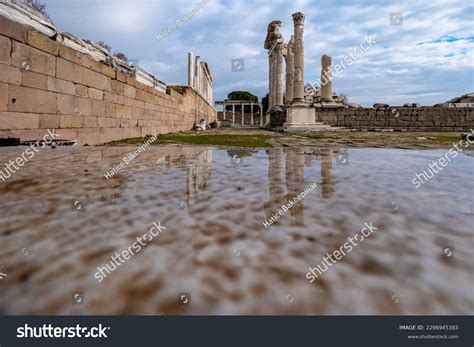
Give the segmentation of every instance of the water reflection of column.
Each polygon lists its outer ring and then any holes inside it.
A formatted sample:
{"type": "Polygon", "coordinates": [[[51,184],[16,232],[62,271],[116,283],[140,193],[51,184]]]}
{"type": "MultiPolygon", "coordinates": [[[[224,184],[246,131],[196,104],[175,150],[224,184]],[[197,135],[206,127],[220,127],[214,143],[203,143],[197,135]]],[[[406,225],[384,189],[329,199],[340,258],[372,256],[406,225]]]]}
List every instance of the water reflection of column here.
{"type": "MultiPolygon", "coordinates": [[[[303,149],[287,149],[286,154],[286,184],[288,193],[287,198],[288,201],[294,199],[299,194],[305,190],[304,166],[305,162],[304,151],[303,149]]],[[[301,201],[292,207],[291,214],[296,225],[304,225],[304,201],[301,201]]]]}
{"type": "Polygon", "coordinates": [[[278,211],[284,201],[285,192],[283,170],[283,166],[284,152],[283,148],[272,148],[268,150],[269,168],[268,174],[269,180],[269,189],[270,201],[264,204],[265,214],[266,212],[266,218],[269,218],[278,211]]]}
{"type": "MultiPolygon", "coordinates": [[[[195,153],[185,153],[184,158],[196,158],[187,168],[187,206],[193,205],[195,198],[196,193],[207,189],[207,183],[212,173],[212,149],[208,149],[204,150],[198,149],[199,152],[195,153]]],[[[196,151],[196,149],[191,148],[189,149],[182,149],[185,150],[192,150],[196,151]]]]}
{"type": "Polygon", "coordinates": [[[334,176],[331,175],[332,163],[333,155],[333,151],[329,149],[323,151],[321,157],[322,158],[321,167],[321,175],[322,179],[321,186],[321,193],[323,198],[327,199],[332,197],[334,190],[334,176]]]}

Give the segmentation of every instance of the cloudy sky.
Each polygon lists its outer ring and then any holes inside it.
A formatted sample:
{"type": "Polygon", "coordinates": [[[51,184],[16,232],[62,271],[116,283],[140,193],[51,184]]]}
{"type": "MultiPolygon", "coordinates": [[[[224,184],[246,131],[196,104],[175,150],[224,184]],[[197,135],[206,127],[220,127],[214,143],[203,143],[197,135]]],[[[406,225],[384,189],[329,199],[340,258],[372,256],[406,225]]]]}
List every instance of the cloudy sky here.
{"type": "Polygon", "coordinates": [[[369,34],[376,43],[334,78],[333,88],[337,92],[346,94],[350,101],[367,105],[382,102],[398,105],[408,102],[418,102],[425,105],[432,105],[474,91],[474,12],[471,0],[453,1],[444,0],[350,1],[308,0],[285,1],[267,0],[210,0],[178,29],[158,41],[157,35],[175,26],[177,21],[191,14],[202,0],[43,0],[50,16],[59,28],[82,38],[98,41],[103,40],[113,47],[113,51],[123,51],[130,59],[138,59],[141,66],[167,83],[187,83],[187,52],[192,51],[209,63],[214,80],[214,100],[224,99],[232,90],[247,90],[261,98],[267,93],[268,57],[263,45],[268,23],[276,19],[281,20],[284,39],[288,41],[293,29],[291,14],[300,10],[306,14],[305,31],[305,81],[317,81],[320,73],[320,58],[323,53],[333,57],[333,65],[350,54],[369,34]],[[244,59],[244,71],[232,72],[231,59],[244,59]],[[390,25],[390,13],[401,14],[398,25],[390,25]]]}

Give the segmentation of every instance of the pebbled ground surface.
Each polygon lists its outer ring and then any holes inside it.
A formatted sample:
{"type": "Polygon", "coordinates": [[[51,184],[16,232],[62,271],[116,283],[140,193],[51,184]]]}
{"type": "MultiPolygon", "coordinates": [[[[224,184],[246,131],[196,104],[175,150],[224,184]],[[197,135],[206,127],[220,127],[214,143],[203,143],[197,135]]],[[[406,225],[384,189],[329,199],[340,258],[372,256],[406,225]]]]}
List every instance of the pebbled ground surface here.
{"type": "MultiPolygon", "coordinates": [[[[0,280],[0,314],[114,314],[118,315],[157,314],[472,314],[474,310],[473,287],[474,211],[474,159],[467,150],[460,154],[441,172],[417,190],[411,183],[415,173],[423,172],[431,161],[443,156],[446,150],[429,150],[308,148],[232,149],[170,145],[150,147],[109,181],[103,176],[136,146],[43,149],[5,182],[0,181],[0,271],[8,275],[0,280]],[[305,276],[309,266],[315,267],[326,253],[336,250],[359,231],[365,222],[371,222],[379,229],[310,285],[305,276]],[[94,276],[98,267],[108,263],[112,255],[128,247],[151,228],[154,221],[167,228],[98,284],[94,276]],[[319,186],[268,228],[262,224],[284,204],[313,183],[319,186]]],[[[19,156],[25,147],[0,148],[0,163],[19,156]]]]}

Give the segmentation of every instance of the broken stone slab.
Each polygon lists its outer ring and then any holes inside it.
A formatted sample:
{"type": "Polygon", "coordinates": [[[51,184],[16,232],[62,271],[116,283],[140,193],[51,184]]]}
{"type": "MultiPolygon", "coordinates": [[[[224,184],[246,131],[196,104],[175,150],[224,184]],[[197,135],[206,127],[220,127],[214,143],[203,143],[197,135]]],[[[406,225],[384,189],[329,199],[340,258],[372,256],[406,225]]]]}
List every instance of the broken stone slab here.
{"type": "Polygon", "coordinates": [[[373,106],[373,108],[377,109],[380,108],[389,108],[390,106],[389,104],[381,103],[375,103],[373,106]]]}
{"type": "Polygon", "coordinates": [[[50,37],[54,37],[57,33],[57,29],[49,18],[46,17],[38,11],[28,6],[26,0],[2,0],[0,3],[0,15],[13,21],[30,27],[50,37]]]}

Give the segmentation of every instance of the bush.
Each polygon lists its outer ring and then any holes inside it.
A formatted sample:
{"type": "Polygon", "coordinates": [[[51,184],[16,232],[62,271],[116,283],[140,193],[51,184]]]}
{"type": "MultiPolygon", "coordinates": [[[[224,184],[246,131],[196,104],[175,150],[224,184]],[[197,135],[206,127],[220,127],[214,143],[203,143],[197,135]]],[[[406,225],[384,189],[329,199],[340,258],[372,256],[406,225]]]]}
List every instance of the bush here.
{"type": "Polygon", "coordinates": [[[128,63],[128,59],[126,55],[124,53],[120,52],[116,52],[115,54],[114,52],[114,56],[119,59],[127,63],[128,63]]]}

